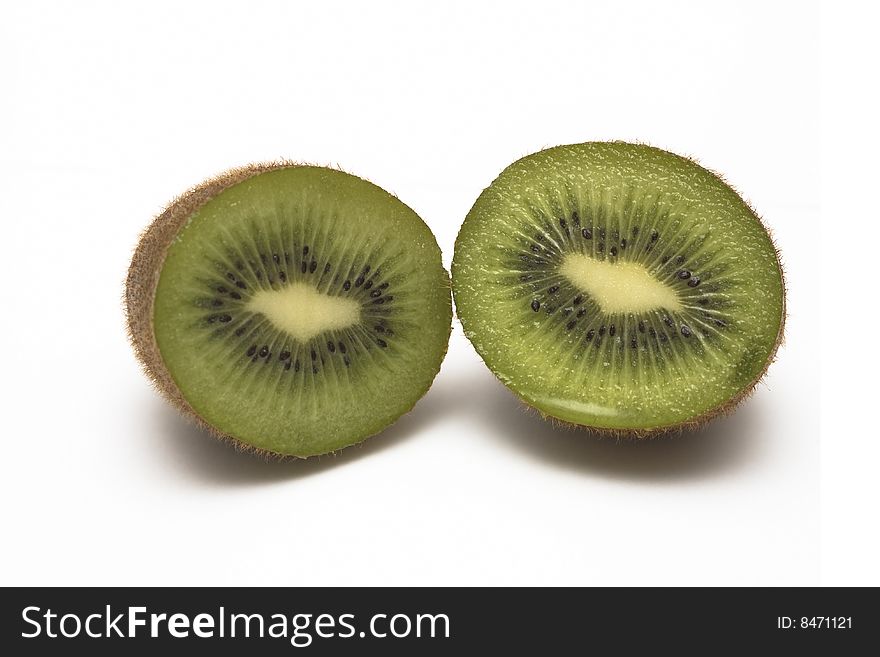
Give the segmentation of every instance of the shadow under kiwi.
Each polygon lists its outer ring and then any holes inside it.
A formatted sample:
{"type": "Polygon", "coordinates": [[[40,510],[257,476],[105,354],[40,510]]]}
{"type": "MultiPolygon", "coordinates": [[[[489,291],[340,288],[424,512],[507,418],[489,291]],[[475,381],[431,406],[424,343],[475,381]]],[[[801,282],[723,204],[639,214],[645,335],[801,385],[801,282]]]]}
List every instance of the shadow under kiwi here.
{"type": "Polygon", "coordinates": [[[162,400],[156,399],[150,418],[154,429],[151,433],[159,443],[159,447],[178,469],[181,475],[205,484],[224,485],[258,485],[304,478],[372,456],[416,436],[423,430],[442,418],[447,408],[443,400],[430,390],[413,409],[385,430],[361,442],[334,453],[302,459],[293,458],[283,459],[261,456],[242,451],[230,443],[217,439],[191,422],[162,400]]]}
{"type": "Polygon", "coordinates": [[[702,479],[730,474],[760,459],[765,433],[762,429],[765,412],[759,399],[760,391],[751,399],[745,401],[734,414],[718,418],[699,429],[679,432],[648,439],[623,439],[606,437],[584,429],[558,425],[542,418],[487,372],[476,372],[457,388],[461,401],[470,400],[470,409],[486,434],[503,446],[545,465],[588,475],[615,479],[666,482],[702,479]]]}

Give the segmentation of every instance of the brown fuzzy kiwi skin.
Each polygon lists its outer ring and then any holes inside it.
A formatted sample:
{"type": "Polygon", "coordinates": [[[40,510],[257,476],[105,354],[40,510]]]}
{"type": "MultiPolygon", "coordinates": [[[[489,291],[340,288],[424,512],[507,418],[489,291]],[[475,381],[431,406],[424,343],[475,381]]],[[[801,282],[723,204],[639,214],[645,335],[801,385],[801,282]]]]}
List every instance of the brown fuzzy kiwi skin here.
{"type": "MultiPolygon", "coordinates": [[[[762,227],[771,243],[779,266],[782,285],[782,314],[780,326],[773,346],[763,368],[747,386],[734,397],[724,403],[693,418],[679,423],[639,429],[623,429],[593,426],[569,422],[543,412],[530,404],[524,399],[511,390],[527,410],[536,413],[555,427],[573,430],[580,430],[604,438],[621,440],[628,439],[643,440],[671,436],[701,430],[707,423],[716,418],[731,415],[741,403],[750,397],[766,374],[771,364],[776,361],[778,351],[784,342],[786,325],[788,317],[787,306],[787,286],[784,265],[780,251],[768,226],[749,201],[730,183],[719,173],[699,163],[697,159],[691,155],[686,156],[659,148],[645,141],[624,142],[620,140],[613,140],[608,143],[633,143],[655,149],[686,160],[704,169],[739,196],[749,209],[752,215],[762,227]]],[[[545,147],[542,151],[555,147],[545,147]]]]}
{"type": "MultiPolygon", "coordinates": [[[[259,174],[277,169],[311,165],[285,160],[252,164],[228,170],[191,188],[171,202],[142,233],[135,249],[125,282],[124,303],[129,340],[144,371],[157,391],[187,419],[205,431],[242,452],[253,454],[267,460],[287,460],[307,458],[298,456],[278,453],[248,444],[220,431],[199,415],[185,399],[171,376],[158,348],[153,327],[154,300],[161,272],[168,249],[180,230],[194,212],[226,189],[259,174]]],[[[412,407],[400,416],[411,411],[412,407]]]]}

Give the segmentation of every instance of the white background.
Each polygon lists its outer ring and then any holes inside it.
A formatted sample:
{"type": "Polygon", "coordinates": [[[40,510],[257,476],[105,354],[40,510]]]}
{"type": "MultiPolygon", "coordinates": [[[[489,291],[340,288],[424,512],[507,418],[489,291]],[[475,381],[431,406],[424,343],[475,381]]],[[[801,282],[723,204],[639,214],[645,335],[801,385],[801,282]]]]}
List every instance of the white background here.
{"type": "Polygon", "coordinates": [[[873,402],[863,358],[876,351],[876,331],[857,305],[877,296],[861,287],[858,266],[821,261],[820,249],[843,257],[874,241],[877,201],[863,204],[857,163],[833,151],[869,138],[856,123],[872,116],[863,87],[874,85],[841,60],[858,53],[866,20],[803,3],[508,3],[31,2],[5,7],[0,18],[0,219],[2,223],[2,441],[0,584],[497,584],[877,584],[876,433],[866,421],[873,402]],[[174,195],[224,168],[277,157],[339,166],[393,191],[434,229],[448,267],[458,226],[481,190],[512,160],[549,145],[603,139],[639,140],[692,156],[726,176],[757,208],[773,231],[788,273],[790,315],[785,346],[757,394],[735,414],[695,434],[643,443],[618,443],[554,428],[527,412],[491,375],[455,324],[448,357],[432,389],[411,414],[368,443],[316,460],[268,463],[237,453],[187,425],[150,389],[127,345],[120,299],[126,267],[138,234],[174,195]],[[820,426],[820,352],[825,354],[824,417],[820,426]],[[836,40],[820,59],[821,24],[836,40]],[[819,290],[836,299],[826,318],[819,290]],[[849,187],[839,208],[835,182],[849,187]],[[823,192],[836,211],[821,213],[823,192]]]}

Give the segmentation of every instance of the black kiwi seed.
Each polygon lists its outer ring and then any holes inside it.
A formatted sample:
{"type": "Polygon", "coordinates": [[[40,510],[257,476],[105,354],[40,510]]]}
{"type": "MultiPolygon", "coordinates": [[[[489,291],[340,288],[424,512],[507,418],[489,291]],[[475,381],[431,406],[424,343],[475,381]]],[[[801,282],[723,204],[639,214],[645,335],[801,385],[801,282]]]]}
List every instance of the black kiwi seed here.
{"type": "Polygon", "coordinates": [[[242,326],[235,330],[234,335],[238,337],[242,336],[246,330],[244,326],[242,326]]]}
{"type": "Polygon", "coordinates": [[[643,320],[638,321],[638,331],[642,333],[646,332],[645,331],[645,324],[643,320]]]}
{"type": "Polygon", "coordinates": [[[598,332],[600,337],[604,336],[606,329],[605,325],[601,325],[598,332]]]}
{"type": "Polygon", "coordinates": [[[229,293],[229,296],[234,299],[239,300],[242,298],[240,294],[234,291],[233,291],[229,293]]]}
{"type": "Polygon", "coordinates": [[[540,253],[541,251],[540,247],[538,245],[534,244],[529,248],[535,253],[540,253]]]}
{"type": "Polygon", "coordinates": [[[378,289],[383,290],[388,288],[389,287],[389,283],[387,282],[385,282],[380,285],[379,285],[378,289]]]}
{"type": "Polygon", "coordinates": [[[534,312],[538,312],[540,308],[540,301],[536,299],[531,302],[531,307],[534,312]]]}
{"type": "Polygon", "coordinates": [[[378,345],[382,348],[386,348],[387,346],[387,342],[380,338],[377,338],[376,341],[378,345]]]}
{"type": "Polygon", "coordinates": [[[578,295],[574,298],[573,303],[573,305],[580,305],[583,301],[583,297],[582,295],[578,295]]]}
{"type": "Polygon", "coordinates": [[[284,361],[289,359],[291,354],[289,350],[284,350],[280,353],[279,358],[279,360],[284,361]]]}
{"type": "Polygon", "coordinates": [[[608,330],[609,336],[614,336],[616,332],[616,328],[614,324],[610,325],[608,330]]]}
{"type": "Polygon", "coordinates": [[[222,306],[223,304],[222,300],[218,299],[214,299],[213,301],[212,299],[212,306],[217,307],[222,306]]]}
{"type": "Polygon", "coordinates": [[[654,327],[650,327],[649,332],[649,334],[652,336],[650,337],[656,338],[657,337],[657,333],[654,327]]]}
{"type": "Polygon", "coordinates": [[[310,273],[315,273],[317,269],[317,262],[313,259],[310,264],[309,269],[310,273]]]}
{"type": "Polygon", "coordinates": [[[676,263],[680,265],[684,263],[686,259],[684,255],[679,255],[676,259],[676,263]]]}
{"type": "Polygon", "coordinates": [[[330,353],[335,353],[336,349],[335,345],[332,341],[328,341],[327,344],[327,348],[330,353]]]}
{"type": "Polygon", "coordinates": [[[296,372],[300,371],[301,367],[300,361],[297,359],[294,364],[294,371],[296,372]]]}
{"type": "Polygon", "coordinates": [[[691,330],[687,325],[683,324],[682,323],[680,330],[681,334],[685,337],[689,337],[693,334],[691,330]]]}
{"type": "Polygon", "coordinates": [[[695,287],[699,285],[700,283],[700,278],[696,276],[693,276],[688,282],[688,286],[691,287],[695,287]]]}
{"type": "Polygon", "coordinates": [[[589,329],[586,335],[586,340],[588,341],[592,340],[595,334],[595,332],[593,329],[589,329]]]}
{"type": "Polygon", "coordinates": [[[260,350],[258,353],[259,357],[264,358],[269,354],[269,351],[268,346],[264,345],[260,350]]]}
{"type": "Polygon", "coordinates": [[[245,283],[241,281],[237,281],[236,284],[237,287],[241,289],[246,289],[246,285],[245,283]]]}
{"type": "Polygon", "coordinates": [[[394,296],[393,295],[389,295],[384,298],[385,301],[390,303],[391,302],[394,300],[394,296]]]}
{"type": "Polygon", "coordinates": [[[624,237],[620,242],[620,249],[623,250],[624,250],[627,244],[627,241],[624,237]]]}
{"type": "Polygon", "coordinates": [[[346,367],[349,367],[351,363],[351,362],[348,356],[344,356],[343,359],[343,361],[346,367]]]}
{"type": "Polygon", "coordinates": [[[361,275],[356,278],[355,283],[355,287],[359,287],[363,285],[364,281],[365,280],[363,275],[361,275]]]}
{"type": "Polygon", "coordinates": [[[584,239],[591,239],[592,237],[592,232],[587,228],[583,228],[581,232],[584,239]]]}
{"type": "Polygon", "coordinates": [[[640,230],[638,225],[632,227],[631,233],[633,238],[637,237],[639,230],[640,230]]]}
{"type": "Polygon", "coordinates": [[[605,228],[600,228],[599,231],[599,235],[600,239],[604,240],[606,236],[606,232],[605,228]]]}
{"type": "Polygon", "coordinates": [[[227,288],[224,287],[224,286],[220,286],[216,288],[217,292],[224,294],[228,292],[227,288]]]}
{"type": "Polygon", "coordinates": [[[230,272],[227,272],[226,277],[231,281],[236,281],[236,278],[234,274],[230,272]]]}
{"type": "Polygon", "coordinates": [[[612,246],[610,249],[610,253],[612,256],[616,256],[618,252],[617,248],[616,246],[612,246]]]}
{"type": "Polygon", "coordinates": [[[375,325],[374,328],[375,331],[379,333],[383,333],[386,331],[385,330],[384,326],[380,325],[375,325]]]}
{"type": "Polygon", "coordinates": [[[324,268],[324,272],[325,274],[330,272],[331,268],[331,265],[328,263],[326,263],[324,268]]]}
{"type": "Polygon", "coordinates": [[[587,310],[582,308],[577,312],[576,317],[581,318],[586,314],[587,310]]]}
{"type": "Polygon", "coordinates": [[[252,356],[256,353],[257,347],[256,345],[251,345],[246,352],[247,357],[248,356],[252,356]]]}
{"type": "Polygon", "coordinates": [[[338,344],[338,348],[341,353],[345,354],[347,350],[345,345],[341,340],[338,344]]]}
{"type": "Polygon", "coordinates": [[[597,249],[600,253],[605,251],[604,250],[605,246],[604,243],[600,242],[597,246],[597,249]]]}
{"type": "Polygon", "coordinates": [[[315,350],[313,349],[311,349],[310,356],[312,361],[315,361],[317,358],[317,354],[315,350]]]}
{"type": "Polygon", "coordinates": [[[657,231],[653,231],[650,238],[651,242],[655,242],[657,241],[659,237],[659,233],[657,231]]]}
{"type": "Polygon", "coordinates": [[[219,316],[219,321],[223,323],[227,323],[231,321],[233,316],[226,314],[219,316]]]}
{"type": "Polygon", "coordinates": [[[307,264],[305,260],[303,260],[301,264],[301,273],[305,274],[307,270],[307,264]]]}
{"type": "Polygon", "coordinates": [[[579,215],[577,211],[572,212],[572,220],[575,226],[579,227],[580,225],[580,219],[579,215]]]}
{"type": "Polygon", "coordinates": [[[287,279],[286,274],[284,271],[279,271],[279,280],[283,281],[281,282],[286,282],[287,279]]]}
{"type": "Polygon", "coordinates": [[[373,285],[373,281],[371,280],[367,280],[363,287],[364,287],[365,290],[369,290],[373,285]]]}
{"type": "Polygon", "coordinates": [[[566,325],[566,330],[570,331],[571,330],[576,326],[577,322],[576,320],[571,320],[573,321],[569,321],[566,325]]]}
{"type": "Polygon", "coordinates": [[[308,255],[309,251],[309,247],[306,245],[303,246],[302,252],[303,256],[304,256],[308,255]]]}
{"type": "Polygon", "coordinates": [[[637,340],[635,336],[633,336],[630,341],[630,345],[633,349],[637,348],[638,345],[637,340]]]}
{"type": "Polygon", "coordinates": [[[371,299],[372,298],[377,298],[381,296],[382,292],[383,291],[376,289],[378,290],[373,290],[370,294],[371,299]]]}
{"type": "Polygon", "coordinates": [[[558,285],[554,285],[549,288],[548,291],[549,294],[554,294],[559,290],[559,286],[558,285]]]}
{"type": "Polygon", "coordinates": [[[680,270],[678,273],[678,277],[683,280],[691,278],[691,272],[687,270],[680,270]]]}
{"type": "Polygon", "coordinates": [[[350,290],[351,286],[351,282],[348,280],[346,280],[343,284],[343,290],[347,291],[350,290]]]}
{"type": "Polygon", "coordinates": [[[669,317],[668,316],[664,316],[663,318],[663,322],[669,326],[674,328],[674,324],[673,320],[669,317]]]}

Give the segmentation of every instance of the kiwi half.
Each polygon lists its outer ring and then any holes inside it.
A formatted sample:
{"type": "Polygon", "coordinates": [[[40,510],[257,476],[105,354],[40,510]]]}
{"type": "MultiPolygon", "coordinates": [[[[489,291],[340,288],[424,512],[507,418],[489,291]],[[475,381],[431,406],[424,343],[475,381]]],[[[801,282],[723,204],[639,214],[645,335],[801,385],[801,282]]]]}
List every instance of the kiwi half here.
{"type": "Polygon", "coordinates": [[[560,146],[532,154],[510,165],[480,196],[466,218],[457,239],[452,270],[456,309],[468,337],[494,374],[518,396],[546,416],[613,434],[643,436],[699,424],[732,408],[753,389],[773,359],[782,335],[785,312],[783,275],[777,253],[765,227],[749,206],[721,178],[686,158],[649,146],[615,142],[560,146]]]}
{"type": "Polygon", "coordinates": [[[227,172],[196,187],[174,201],[143,234],[129,269],[126,291],[128,326],[136,353],[162,394],[212,433],[261,452],[302,457],[330,452],[357,442],[385,428],[410,409],[428,389],[445,355],[451,326],[450,285],[435,238],[423,221],[401,201],[364,179],[326,168],[279,163],[255,165],[227,172]]]}

